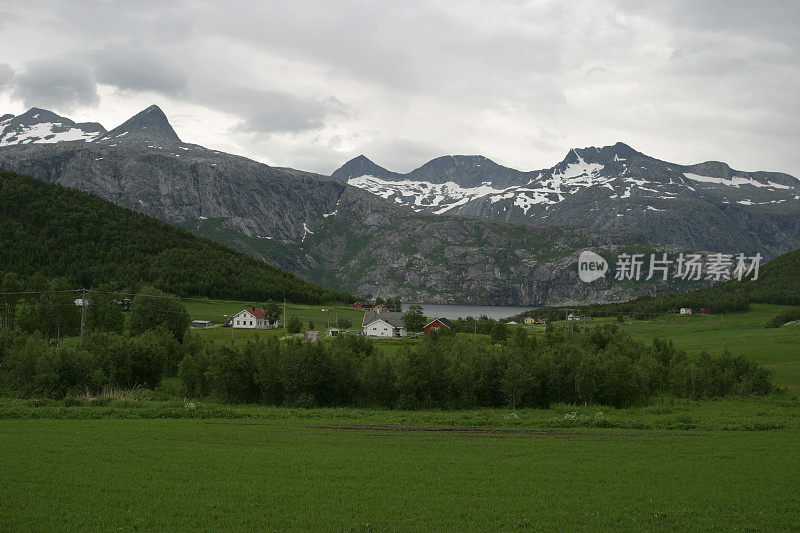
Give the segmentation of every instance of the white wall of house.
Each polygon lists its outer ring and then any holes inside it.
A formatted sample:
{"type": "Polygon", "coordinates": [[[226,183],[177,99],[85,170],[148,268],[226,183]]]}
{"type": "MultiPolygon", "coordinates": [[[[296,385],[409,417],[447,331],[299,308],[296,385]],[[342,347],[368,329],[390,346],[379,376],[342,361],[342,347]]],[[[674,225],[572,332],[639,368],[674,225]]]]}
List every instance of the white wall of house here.
{"type": "Polygon", "coordinates": [[[377,319],[363,327],[363,331],[365,335],[373,337],[406,337],[406,332],[405,328],[396,328],[387,322],[377,319]]]}
{"type": "Polygon", "coordinates": [[[267,329],[271,327],[266,319],[262,319],[255,316],[245,309],[231,317],[232,325],[233,328],[250,329],[267,329]]]}

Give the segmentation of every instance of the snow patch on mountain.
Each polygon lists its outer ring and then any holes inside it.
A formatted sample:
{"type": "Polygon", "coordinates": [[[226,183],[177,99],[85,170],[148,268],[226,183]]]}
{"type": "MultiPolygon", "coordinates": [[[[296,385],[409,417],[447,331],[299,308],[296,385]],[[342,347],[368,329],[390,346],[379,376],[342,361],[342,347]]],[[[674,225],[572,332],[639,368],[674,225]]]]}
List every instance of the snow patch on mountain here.
{"type": "MultiPolygon", "coordinates": [[[[78,128],[74,128],[66,127],[63,123],[53,122],[42,122],[18,129],[0,133],[0,146],[6,146],[14,144],[51,143],[74,141],[83,141],[90,142],[102,134],[99,132],[86,132],[78,128]]],[[[5,127],[10,123],[11,119],[0,124],[0,127],[5,127]]]]}
{"type": "Polygon", "coordinates": [[[736,176],[734,176],[730,179],[705,176],[686,172],[682,174],[688,179],[699,182],[725,185],[738,188],[743,185],[748,185],[756,187],[769,187],[781,189],[790,189],[790,187],[785,185],[772,182],[763,183],[753,179],[736,176]]]}
{"type": "Polygon", "coordinates": [[[389,181],[369,175],[365,175],[348,179],[347,184],[364,189],[387,200],[393,197],[396,203],[407,205],[416,211],[421,211],[426,208],[439,208],[434,211],[438,214],[444,213],[458,205],[462,205],[470,200],[489,195],[502,193],[508,189],[494,189],[489,182],[484,182],[481,186],[470,188],[462,187],[455,183],[450,181],[443,183],[432,183],[421,181],[404,180],[400,181],[389,181]]]}

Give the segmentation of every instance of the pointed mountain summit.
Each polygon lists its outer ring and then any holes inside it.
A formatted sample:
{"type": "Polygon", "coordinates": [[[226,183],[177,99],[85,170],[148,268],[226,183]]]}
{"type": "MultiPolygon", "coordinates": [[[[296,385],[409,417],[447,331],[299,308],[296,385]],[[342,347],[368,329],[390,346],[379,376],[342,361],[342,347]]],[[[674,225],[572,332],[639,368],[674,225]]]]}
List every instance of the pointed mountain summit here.
{"type": "Polygon", "coordinates": [[[151,106],[132,117],[97,140],[97,142],[123,146],[135,146],[156,148],[179,145],[181,141],[172,127],[163,111],[156,104],[151,106]]]}
{"type": "Polygon", "coordinates": [[[376,164],[362,154],[348,161],[338,169],[333,172],[331,176],[346,182],[350,179],[367,175],[385,180],[394,181],[403,177],[399,174],[388,170],[376,164]]]}
{"type": "Polygon", "coordinates": [[[44,143],[54,143],[68,141],[91,141],[105,133],[105,128],[98,123],[76,123],[49,110],[33,107],[21,115],[3,115],[0,119],[0,146],[19,144],[44,143]]]}

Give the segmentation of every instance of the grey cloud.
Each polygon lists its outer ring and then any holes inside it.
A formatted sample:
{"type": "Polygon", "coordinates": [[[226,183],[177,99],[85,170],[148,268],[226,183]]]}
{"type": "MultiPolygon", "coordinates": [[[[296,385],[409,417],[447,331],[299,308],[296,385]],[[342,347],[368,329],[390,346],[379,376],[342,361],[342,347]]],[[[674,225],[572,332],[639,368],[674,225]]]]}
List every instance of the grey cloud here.
{"type": "Polygon", "coordinates": [[[176,65],[173,61],[142,46],[130,43],[115,43],[106,46],[89,54],[89,59],[94,69],[98,82],[116,87],[123,91],[151,91],[169,95],[179,95],[187,88],[187,77],[185,72],[176,65]]]}
{"type": "Polygon", "coordinates": [[[8,64],[4,63],[0,63],[0,87],[4,87],[10,83],[14,76],[14,70],[8,64]]]}
{"type": "Polygon", "coordinates": [[[337,99],[330,96],[323,98],[305,98],[277,91],[237,88],[220,93],[209,100],[216,101],[216,108],[239,117],[241,121],[235,129],[240,132],[253,133],[293,133],[318,129],[324,126],[327,118],[349,114],[347,106],[337,99]]]}
{"type": "Polygon", "coordinates": [[[23,101],[26,106],[39,106],[51,108],[68,110],[80,106],[95,106],[99,101],[96,84],[92,72],[85,64],[62,57],[50,57],[52,58],[34,60],[26,62],[23,69],[15,75],[11,81],[12,93],[15,98],[23,101]]]}

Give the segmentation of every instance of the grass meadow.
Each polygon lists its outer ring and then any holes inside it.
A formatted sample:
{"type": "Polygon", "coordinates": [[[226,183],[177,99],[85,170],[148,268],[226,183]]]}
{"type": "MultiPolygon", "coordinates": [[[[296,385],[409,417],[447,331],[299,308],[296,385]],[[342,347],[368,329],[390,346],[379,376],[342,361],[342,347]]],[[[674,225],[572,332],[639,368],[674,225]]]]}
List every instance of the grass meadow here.
{"type": "MultiPolygon", "coordinates": [[[[493,529],[752,530],[797,530],[800,526],[800,489],[797,484],[798,430],[796,418],[786,427],[771,430],[639,429],[584,427],[587,419],[594,423],[597,413],[564,406],[547,411],[454,413],[434,412],[404,413],[361,410],[293,410],[250,407],[239,414],[248,418],[128,419],[8,419],[0,421],[0,530],[218,529],[292,529],[365,531],[370,530],[493,529]]],[[[687,402],[646,412],[607,413],[611,420],[713,420],[715,409],[728,421],[736,419],[736,411],[760,410],[743,400],[736,402],[687,402]]],[[[777,421],[799,406],[781,406],[775,398],[765,420],[777,421]]],[[[78,418],[95,407],[60,407],[78,418]]],[[[49,408],[20,406],[21,412],[49,408]]],[[[0,409],[6,415],[11,407],[7,401],[0,409]]]]}
{"type": "MultiPolygon", "coordinates": [[[[364,312],[348,306],[336,305],[314,305],[292,304],[286,303],[286,318],[297,316],[303,323],[304,329],[307,329],[309,321],[313,321],[316,330],[327,330],[329,316],[333,328],[336,318],[349,318],[355,327],[360,327],[364,312]]],[[[209,320],[217,324],[221,324],[225,322],[227,316],[234,314],[251,305],[245,302],[212,300],[189,299],[182,301],[193,320],[209,320]]],[[[283,316],[282,314],[279,325],[283,325],[283,316]]]]}

